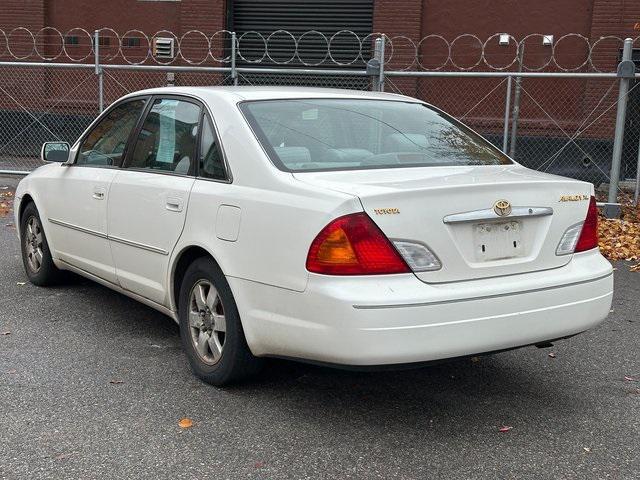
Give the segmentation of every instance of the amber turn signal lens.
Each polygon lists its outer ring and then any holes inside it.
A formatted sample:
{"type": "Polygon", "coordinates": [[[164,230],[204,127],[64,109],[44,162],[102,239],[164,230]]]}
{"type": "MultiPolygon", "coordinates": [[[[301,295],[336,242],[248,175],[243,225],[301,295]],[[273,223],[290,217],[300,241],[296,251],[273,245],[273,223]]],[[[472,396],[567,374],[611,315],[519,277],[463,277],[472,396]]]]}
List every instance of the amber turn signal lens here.
{"type": "Polygon", "coordinates": [[[318,249],[317,256],[318,261],[325,264],[348,264],[357,265],[358,261],[356,255],[346,234],[342,228],[338,228],[330,233],[320,245],[318,249]]]}

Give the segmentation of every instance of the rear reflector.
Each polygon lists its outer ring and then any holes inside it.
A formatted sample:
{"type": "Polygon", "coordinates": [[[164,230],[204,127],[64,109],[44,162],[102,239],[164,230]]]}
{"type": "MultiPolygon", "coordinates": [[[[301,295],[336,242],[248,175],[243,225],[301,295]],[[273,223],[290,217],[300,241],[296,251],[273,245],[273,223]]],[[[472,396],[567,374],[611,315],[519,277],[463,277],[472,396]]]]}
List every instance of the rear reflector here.
{"type": "Polygon", "coordinates": [[[598,247],[598,213],[595,196],[591,196],[586,218],[579,238],[575,248],[575,252],[580,252],[596,248],[598,247]]]}
{"type": "Polygon", "coordinates": [[[378,227],[364,212],[361,212],[340,217],[332,221],[319,233],[310,246],[306,263],[307,270],[311,272],[330,275],[364,275],[410,273],[410,269],[391,243],[378,227]]]}
{"type": "Polygon", "coordinates": [[[574,253],[578,240],[580,237],[584,223],[585,222],[579,222],[566,230],[557,248],[556,253],[558,255],[565,255],[574,253]]]}
{"type": "Polygon", "coordinates": [[[419,272],[439,270],[442,266],[438,258],[425,246],[418,243],[406,241],[394,240],[393,243],[396,248],[413,272],[419,272]]]}

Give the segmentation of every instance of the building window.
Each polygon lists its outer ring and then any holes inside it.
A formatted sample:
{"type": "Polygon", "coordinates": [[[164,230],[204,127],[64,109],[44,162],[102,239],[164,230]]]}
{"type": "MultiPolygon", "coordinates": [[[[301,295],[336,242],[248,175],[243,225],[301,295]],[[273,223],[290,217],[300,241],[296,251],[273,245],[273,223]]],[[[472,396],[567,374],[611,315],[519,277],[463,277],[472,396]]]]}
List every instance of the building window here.
{"type": "Polygon", "coordinates": [[[78,45],[79,43],[79,37],[75,35],[67,35],[65,38],[65,44],[68,45],[78,45]]]}
{"type": "Polygon", "coordinates": [[[124,39],[123,37],[122,45],[125,47],[139,47],[140,45],[140,38],[132,37],[125,37],[124,39]]]}

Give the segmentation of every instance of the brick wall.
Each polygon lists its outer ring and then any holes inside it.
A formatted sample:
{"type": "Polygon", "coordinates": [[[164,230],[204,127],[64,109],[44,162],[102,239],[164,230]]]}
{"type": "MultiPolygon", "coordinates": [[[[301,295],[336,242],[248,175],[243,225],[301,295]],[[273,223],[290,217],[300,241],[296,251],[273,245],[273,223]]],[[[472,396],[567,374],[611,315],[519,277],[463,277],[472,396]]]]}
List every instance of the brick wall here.
{"type": "Polygon", "coordinates": [[[2,0],[2,5],[0,9],[0,29],[3,29],[7,34],[12,29],[16,27],[23,26],[36,31],[44,26],[44,22],[45,0],[2,0]]]}
{"type": "MultiPolygon", "coordinates": [[[[590,36],[592,43],[603,37],[610,36],[617,36],[623,39],[627,37],[636,38],[640,33],[634,30],[635,23],[640,22],[640,1],[618,0],[594,0],[591,30],[590,36]]],[[[618,40],[601,40],[592,51],[592,58],[595,66],[604,71],[611,71],[615,69],[621,46],[618,40]]],[[[585,115],[591,112],[611,85],[611,82],[592,82],[586,89],[584,95],[584,111],[585,115]]],[[[600,122],[586,133],[592,136],[612,136],[615,124],[616,108],[612,108],[600,122]]],[[[618,90],[616,85],[606,99],[611,103],[617,100],[617,94],[618,90]]],[[[640,40],[636,40],[633,48],[640,48],[640,40]]]]}
{"type": "MultiPolygon", "coordinates": [[[[384,66],[386,70],[400,69],[405,68],[413,51],[409,43],[402,39],[392,37],[404,36],[416,42],[421,37],[422,25],[422,2],[414,0],[375,0],[374,7],[373,32],[384,33],[393,40],[394,50],[386,49],[385,58],[389,59],[389,63],[384,66]]],[[[414,96],[418,95],[417,87],[418,81],[412,78],[399,78],[388,79],[387,91],[400,91],[408,95],[414,96]]]]}
{"type": "MultiPolygon", "coordinates": [[[[45,0],[0,0],[0,29],[4,32],[11,44],[10,48],[14,55],[23,56],[29,55],[33,47],[30,36],[19,30],[10,33],[15,28],[24,27],[35,33],[43,28],[45,20],[45,0]]],[[[1,85],[8,91],[18,93],[26,98],[32,98],[40,94],[45,72],[39,71],[27,72],[23,70],[15,74],[6,75],[1,85]],[[25,81],[25,76],[28,72],[30,81],[25,81]]],[[[4,95],[0,95],[0,108],[16,108],[15,101],[4,95]]],[[[5,47],[5,39],[0,32],[0,53],[4,53],[5,47]]]]}
{"type": "MultiPolygon", "coordinates": [[[[407,68],[413,54],[410,44],[398,36],[405,36],[417,43],[423,37],[430,34],[439,34],[450,40],[463,33],[473,33],[483,40],[497,32],[507,32],[519,39],[532,32],[555,35],[556,41],[567,32],[578,33],[594,41],[608,35],[637,37],[640,33],[633,30],[635,24],[640,22],[640,0],[538,0],[534,2],[507,0],[375,0],[373,30],[395,38],[393,52],[387,49],[387,58],[393,55],[386,69],[407,68]]],[[[142,30],[150,36],[160,30],[171,30],[179,38],[189,30],[201,30],[210,37],[214,32],[226,28],[226,0],[143,1],[139,0],[0,0],[0,28],[7,33],[16,26],[25,26],[35,33],[45,25],[55,27],[63,32],[79,26],[90,32],[97,28],[108,26],[121,33],[131,29],[142,30]]],[[[548,108],[560,125],[570,131],[596,106],[612,82],[572,82],[558,88],[552,83],[526,81],[524,86],[532,91],[541,105],[548,108]]],[[[431,101],[454,114],[463,114],[486,94],[497,82],[487,80],[429,79],[389,78],[388,91],[399,91],[431,101]]],[[[67,76],[58,74],[48,77],[42,72],[33,71],[28,79],[17,75],[11,77],[9,88],[18,89],[27,99],[43,92],[56,99],[68,86],[67,76]]],[[[497,132],[502,124],[504,88],[500,89],[471,114],[469,119],[487,128],[493,125],[497,132]]],[[[536,104],[523,101],[522,128],[534,133],[555,127],[536,104]]],[[[608,40],[599,43],[593,54],[594,61],[600,68],[610,70],[615,66],[619,43],[608,40]]],[[[575,39],[564,42],[557,52],[559,59],[566,64],[586,55],[585,44],[575,39]]],[[[610,138],[615,113],[614,109],[585,134],[594,137],[610,138]]],[[[475,62],[480,46],[472,41],[457,45],[467,49],[467,61],[475,62]]],[[[194,34],[185,47],[192,48],[194,58],[206,40],[194,34]]],[[[11,37],[13,50],[18,50],[29,42],[20,41],[20,31],[11,37]]],[[[434,44],[422,44],[420,57],[434,53],[434,44]]],[[[81,57],[87,46],[79,45],[68,49],[81,57]]],[[[222,41],[217,41],[212,45],[215,55],[220,53],[222,41]]],[[[81,43],[90,41],[78,31],[81,43]]],[[[544,56],[546,52],[539,46],[539,55],[544,56]]],[[[81,96],[75,96],[75,101],[85,101],[81,96]]],[[[502,53],[496,53],[499,64],[502,53]]],[[[139,49],[146,52],[146,44],[139,49]]],[[[635,46],[640,48],[640,39],[635,46]]]]}

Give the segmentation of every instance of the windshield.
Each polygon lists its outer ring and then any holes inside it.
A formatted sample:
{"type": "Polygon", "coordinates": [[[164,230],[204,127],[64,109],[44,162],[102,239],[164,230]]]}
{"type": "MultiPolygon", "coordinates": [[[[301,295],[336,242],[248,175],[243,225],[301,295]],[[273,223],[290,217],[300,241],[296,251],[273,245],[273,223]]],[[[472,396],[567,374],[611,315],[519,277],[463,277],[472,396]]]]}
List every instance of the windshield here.
{"type": "Polygon", "coordinates": [[[487,141],[453,118],[424,104],[396,101],[353,99],[288,99],[282,100],[248,101],[240,104],[241,109],[273,163],[282,170],[291,172],[404,167],[486,165],[511,164],[511,160],[487,141]]]}

